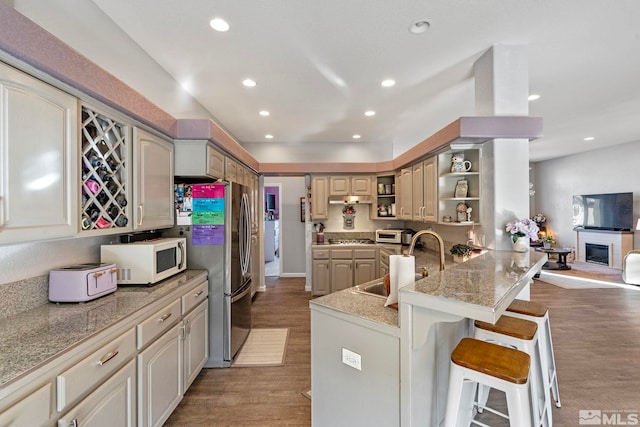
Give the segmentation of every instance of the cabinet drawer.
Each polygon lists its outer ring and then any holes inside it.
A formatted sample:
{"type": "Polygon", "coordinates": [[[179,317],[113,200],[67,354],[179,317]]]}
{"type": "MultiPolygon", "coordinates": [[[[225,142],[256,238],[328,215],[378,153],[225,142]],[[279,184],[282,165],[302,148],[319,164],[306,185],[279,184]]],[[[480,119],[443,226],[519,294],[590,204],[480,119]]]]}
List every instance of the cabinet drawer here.
{"type": "Polygon", "coordinates": [[[331,258],[334,259],[352,259],[353,257],[353,250],[351,249],[332,249],[331,252],[331,258]]]}
{"type": "Polygon", "coordinates": [[[354,251],[354,255],[355,259],[365,259],[376,258],[376,249],[355,249],[354,251]]]}
{"type": "Polygon", "coordinates": [[[181,301],[178,299],[172,303],[155,313],[146,320],[137,325],[137,349],[140,350],[148,344],[155,338],[161,334],[173,324],[179,320],[181,316],[181,301]]]}
{"type": "Polygon", "coordinates": [[[115,372],[128,360],[136,354],[135,341],[135,330],[131,329],[87,357],[68,370],[57,376],[56,381],[56,409],[61,412],[66,406],[82,396],[115,372]]]}
{"type": "Polygon", "coordinates": [[[194,289],[181,297],[182,310],[182,314],[186,314],[190,311],[200,303],[206,299],[208,295],[208,281],[206,280],[203,282],[194,289]]]}
{"type": "Polygon", "coordinates": [[[312,253],[313,259],[329,259],[330,255],[330,251],[327,249],[324,249],[320,250],[312,250],[312,253]]]}

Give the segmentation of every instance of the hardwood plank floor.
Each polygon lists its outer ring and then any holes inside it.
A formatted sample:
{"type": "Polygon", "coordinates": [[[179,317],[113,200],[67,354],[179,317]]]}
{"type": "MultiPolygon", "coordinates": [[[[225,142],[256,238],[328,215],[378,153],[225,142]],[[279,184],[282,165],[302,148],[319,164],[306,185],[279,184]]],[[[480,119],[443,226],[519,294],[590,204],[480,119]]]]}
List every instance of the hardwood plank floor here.
{"type": "MultiPolygon", "coordinates": [[[[531,299],[549,306],[562,403],[562,408],[553,408],[554,426],[578,426],[578,411],[582,409],[640,411],[640,291],[617,288],[591,289],[565,289],[536,280],[531,290],[531,299]]],[[[310,401],[300,394],[310,387],[310,325],[308,304],[310,293],[304,291],[304,279],[292,278],[267,278],[267,292],[257,294],[253,307],[254,327],[290,327],[290,335],[285,363],[282,367],[211,369],[203,370],[165,426],[310,426],[310,401]]],[[[500,396],[492,392],[491,402],[500,405],[500,396]]],[[[508,426],[506,421],[500,420],[491,425],[508,426]]]]}

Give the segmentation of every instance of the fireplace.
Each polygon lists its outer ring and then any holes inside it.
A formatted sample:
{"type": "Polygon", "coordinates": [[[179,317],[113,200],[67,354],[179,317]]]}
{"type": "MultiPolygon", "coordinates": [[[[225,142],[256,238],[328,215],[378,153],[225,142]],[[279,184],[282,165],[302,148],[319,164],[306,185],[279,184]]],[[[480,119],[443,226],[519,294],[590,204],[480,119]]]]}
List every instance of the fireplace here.
{"type": "Polygon", "coordinates": [[[585,258],[586,262],[605,265],[609,266],[609,247],[606,245],[587,243],[585,245],[585,258]]]}

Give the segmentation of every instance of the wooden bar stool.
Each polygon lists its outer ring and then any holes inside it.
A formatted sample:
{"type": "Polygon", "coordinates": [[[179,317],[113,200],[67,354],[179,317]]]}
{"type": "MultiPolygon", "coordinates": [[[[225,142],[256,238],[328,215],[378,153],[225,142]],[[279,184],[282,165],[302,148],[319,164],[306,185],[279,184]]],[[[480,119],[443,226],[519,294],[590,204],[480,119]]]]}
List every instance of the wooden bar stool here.
{"type": "Polygon", "coordinates": [[[529,355],[521,351],[471,338],[463,338],[454,350],[451,356],[448,393],[444,427],[451,427],[469,426],[470,424],[485,425],[472,419],[474,414],[474,407],[479,407],[479,402],[474,401],[475,389],[478,384],[483,385],[503,391],[506,397],[508,415],[484,406],[482,407],[510,421],[510,425],[521,427],[533,427],[534,413],[531,406],[532,396],[529,378],[531,359],[529,355]]]}
{"type": "Polygon", "coordinates": [[[507,309],[506,315],[536,322],[537,323],[540,336],[540,342],[543,366],[543,373],[547,371],[552,394],[556,407],[561,407],[556,366],[550,327],[549,312],[547,307],[541,304],[529,301],[515,299],[507,309]]]}
{"type": "MultiPolygon", "coordinates": [[[[532,399],[532,409],[535,416],[534,426],[552,427],[552,419],[548,380],[547,376],[543,374],[541,359],[541,349],[539,345],[537,323],[508,316],[501,316],[495,324],[478,321],[474,322],[475,330],[474,337],[479,340],[487,341],[515,348],[528,354],[531,358],[530,376],[532,399]]],[[[486,402],[490,390],[486,387],[479,387],[478,394],[478,401],[482,403],[486,402]]]]}

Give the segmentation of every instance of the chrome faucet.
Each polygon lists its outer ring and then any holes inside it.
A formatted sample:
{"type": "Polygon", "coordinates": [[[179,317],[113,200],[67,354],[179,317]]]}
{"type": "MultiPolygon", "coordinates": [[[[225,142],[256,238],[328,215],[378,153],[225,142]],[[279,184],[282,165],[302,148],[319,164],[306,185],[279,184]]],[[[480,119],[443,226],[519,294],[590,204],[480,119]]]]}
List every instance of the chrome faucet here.
{"type": "Polygon", "coordinates": [[[407,255],[412,256],[414,248],[417,241],[421,236],[426,234],[431,235],[438,241],[440,258],[440,271],[443,271],[445,268],[445,260],[444,243],[442,237],[438,234],[433,231],[429,230],[419,230],[413,237],[411,241],[409,249],[407,255]]]}

